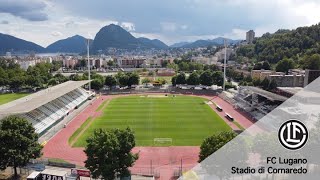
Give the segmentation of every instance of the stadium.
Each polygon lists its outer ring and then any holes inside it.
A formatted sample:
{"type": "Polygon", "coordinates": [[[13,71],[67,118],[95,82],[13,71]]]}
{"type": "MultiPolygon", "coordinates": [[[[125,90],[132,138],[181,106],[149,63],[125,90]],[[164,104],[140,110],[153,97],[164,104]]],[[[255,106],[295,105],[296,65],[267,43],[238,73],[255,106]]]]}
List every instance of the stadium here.
{"type": "Polygon", "coordinates": [[[134,92],[130,94],[100,95],[93,98],[93,93],[84,89],[90,81],[69,81],[18,99],[0,106],[0,114],[1,118],[11,115],[17,115],[25,118],[32,124],[36,131],[40,135],[39,142],[44,146],[43,153],[44,158],[60,159],[66,162],[83,167],[86,156],[83,151],[86,144],[86,139],[98,128],[108,129],[129,127],[134,130],[136,139],[136,147],[132,150],[139,154],[139,158],[131,170],[132,174],[155,177],[166,179],[170,177],[179,177],[181,173],[190,169],[197,164],[200,144],[206,137],[219,132],[232,130],[237,131],[250,127],[253,123],[236,110],[233,106],[217,96],[199,94],[175,92],[171,93],[151,92],[134,92]],[[226,115],[227,114],[235,120],[231,121],[226,115]],[[219,106],[223,111],[217,109],[219,106]]]}

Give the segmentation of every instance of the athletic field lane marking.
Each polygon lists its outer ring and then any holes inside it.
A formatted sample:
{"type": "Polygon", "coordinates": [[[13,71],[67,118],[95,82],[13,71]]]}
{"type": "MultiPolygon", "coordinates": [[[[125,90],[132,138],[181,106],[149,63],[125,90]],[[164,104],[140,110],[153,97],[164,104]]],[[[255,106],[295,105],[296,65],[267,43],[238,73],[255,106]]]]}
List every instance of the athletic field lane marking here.
{"type": "MultiPolygon", "coordinates": [[[[100,114],[94,113],[94,115],[93,116],[89,116],[88,121],[90,122],[86,124],[86,125],[80,132],[73,140],[70,144],[71,147],[73,147],[74,143],[77,142],[77,141],[80,137],[90,126],[96,118],[100,116],[100,114]]],[[[105,109],[105,108],[109,103],[111,101],[107,100],[106,101],[106,102],[100,110],[99,113],[105,109]]],[[[78,127],[81,128],[81,127],[82,126],[78,127]]]]}

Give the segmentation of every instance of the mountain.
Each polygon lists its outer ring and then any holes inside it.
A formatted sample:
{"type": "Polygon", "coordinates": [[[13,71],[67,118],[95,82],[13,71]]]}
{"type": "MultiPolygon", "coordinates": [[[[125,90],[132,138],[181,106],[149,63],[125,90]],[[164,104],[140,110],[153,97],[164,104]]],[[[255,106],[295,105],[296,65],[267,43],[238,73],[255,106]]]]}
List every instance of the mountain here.
{"type": "Polygon", "coordinates": [[[92,48],[93,52],[97,52],[101,50],[103,51],[109,48],[128,49],[128,50],[139,49],[152,49],[150,48],[163,49],[168,48],[168,46],[159,40],[156,39],[152,40],[145,38],[136,38],[120,26],[114,24],[110,24],[110,25],[104,27],[99,30],[94,39],[92,44],[92,48]]]}
{"type": "Polygon", "coordinates": [[[46,51],[45,50],[45,49],[39,45],[35,44],[36,43],[31,42],[21,39],[17,38],[13,36],[0,33],[0,54],[4,54],[9,51],[11,52],[22,53],[30,53],[31,51],[34,52],[38,53],[46,51]]]}
{"type": "Polygon", "coordinates": [[[166,44],[161,41],[157,39],[155,39],[151,40],[147,38],[142,37],[137,39],[146,46],[151,47],[158,49],[166,49],[169,47],[166,44]]]}
{"type": "Polygon", "coordinates": [[[105,50],[108,48],[130,49],[136,49],[142,46],[143,44],[137,39],[128,32],[119,26],[117,25],[112,24],[102,28],[96,35],[93,41],[92,48],[94,52],[96,52],[100,50],[105,50]]]}
{"type": "Polygon", "coordinates": [[[178,42],[180,43],[175,43],[169,47],[175,48],[179,48],[188,44],[190,44],[190,42],[178,42]]]}
{"type": "MultiPolygon", "coordinates": [[[[219,46],[224,44],[224,39],[226,38],[219,37],[211,40],[198,40],[192,43],[189,43],[179,47],[183,48],[197,48],[202,47],[215,46],[219,46]]],[[[241,41],[239,40],[226,39],[228,44],[235,44],[241,41]]]]}
{"type": "Polygon", "coordinates": [[[48,52],[57,53],[55,52],[73,53],[81,53],[86,51],[86,43],[87,39],[81,36],[77,35],[70,37],[69,38],[60,40],[53,43],[46,48],[46,51],[48,52]]]}

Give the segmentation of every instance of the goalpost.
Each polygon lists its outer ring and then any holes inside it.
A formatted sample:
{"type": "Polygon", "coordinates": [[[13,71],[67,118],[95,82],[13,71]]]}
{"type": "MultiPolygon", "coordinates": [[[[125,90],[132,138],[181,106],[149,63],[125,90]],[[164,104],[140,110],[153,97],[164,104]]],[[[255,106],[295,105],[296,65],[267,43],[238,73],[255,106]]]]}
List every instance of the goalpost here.
{"type": "Polygon", "coordinates": [[[172,138],[154,138],[154,145],[157,146],[171,146],[173,141],[172,142],[172,138]]]}

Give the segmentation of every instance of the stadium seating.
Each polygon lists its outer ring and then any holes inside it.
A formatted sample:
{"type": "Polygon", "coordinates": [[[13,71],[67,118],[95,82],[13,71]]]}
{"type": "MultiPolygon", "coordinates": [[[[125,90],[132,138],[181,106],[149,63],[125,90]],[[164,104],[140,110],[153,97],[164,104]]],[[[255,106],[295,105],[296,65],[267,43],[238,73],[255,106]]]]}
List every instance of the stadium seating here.
{"type": "Polygon", "coordinates": [[[67,93],[60,97],[29,112],[24,114],[21,114],[21,116],[29,120],[29,122],[33,125],[36,130],[37,133],[42,134],[53,125],[63,119],[68,113],[88,99],[89,95],[86,91],[81,88],[77,88],[77,89],[67,93]]]}

